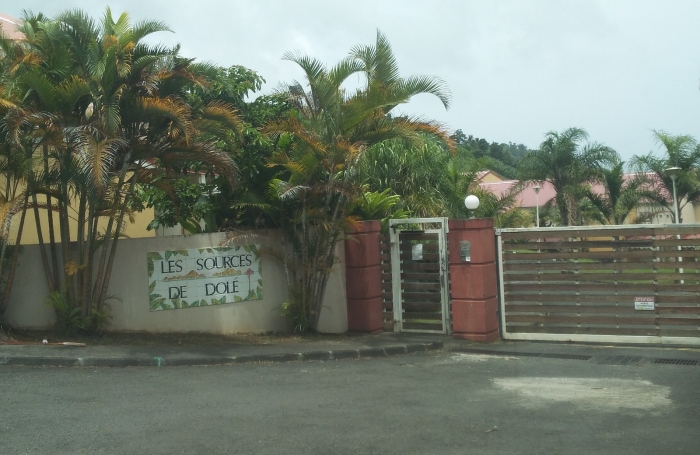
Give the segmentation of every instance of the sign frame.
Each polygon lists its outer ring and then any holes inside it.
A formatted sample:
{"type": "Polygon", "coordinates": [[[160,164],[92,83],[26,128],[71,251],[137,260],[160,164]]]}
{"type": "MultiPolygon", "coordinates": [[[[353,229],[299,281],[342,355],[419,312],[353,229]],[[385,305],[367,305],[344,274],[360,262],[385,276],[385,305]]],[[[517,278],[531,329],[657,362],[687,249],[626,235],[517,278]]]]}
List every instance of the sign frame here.
{"type": "Polygon", "coordinates": [[[263,299],[261,255],[260,245],[240,245],[228,247],[210,247],[147,252],[147,264],[149,288],[149,311],[155,311],[206,306],[263,299]]]}

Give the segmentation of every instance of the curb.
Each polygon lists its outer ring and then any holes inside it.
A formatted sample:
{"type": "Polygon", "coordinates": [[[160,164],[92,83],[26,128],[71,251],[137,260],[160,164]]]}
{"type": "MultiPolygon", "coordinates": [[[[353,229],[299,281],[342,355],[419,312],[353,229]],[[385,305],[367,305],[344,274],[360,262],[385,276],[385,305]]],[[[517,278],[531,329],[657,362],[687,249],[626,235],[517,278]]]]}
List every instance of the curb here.
{"type": "Polygon", "coordinates": [[[359,359],[394,356],[443,349],[443,341],[432,342],[401,345],[395,345],[379,348],[344,349],[325,351],[311,351],[294,353],[260,354],[253,354],[237,356],[201,357],[180,358],[156,357],[107,358],[101,357],[72,357],[10,356],[0,357],[0,367],[4,365],[13,366],[43,366],[66,367],[130,367],[135,366],[148,367],[224,365],[266,362],[324,361],[348,359],[359,359]]]}

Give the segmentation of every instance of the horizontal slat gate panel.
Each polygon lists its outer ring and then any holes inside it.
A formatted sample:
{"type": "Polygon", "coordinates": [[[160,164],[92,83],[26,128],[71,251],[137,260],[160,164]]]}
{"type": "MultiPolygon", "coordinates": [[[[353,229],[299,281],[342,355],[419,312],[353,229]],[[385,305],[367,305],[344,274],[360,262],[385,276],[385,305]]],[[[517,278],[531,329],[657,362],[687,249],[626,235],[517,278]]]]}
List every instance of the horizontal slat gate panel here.
{"type": "Polygon", "coordinates": [[[594,335],[614,335],[623,336],[627,335],[638,336],[667,336],[690,337],[696,337],[700,336],[700,330],[657,329],[653,328],[620,328],[612,327],[608,328],[602,327],[542,327],[541,326],[514,326],[507,328],[510,333],[554,334],[571,334],[594,335]]]}
{"type": "Polygon", "coordinates": [[[426,291],[437,292],[439,295],[440,289],[440,283],[428,282],[402,282],[402,288],[407,291],[426,291]]]}
{"type": "Polygon", "coordinates": [[[619,317],[621,316],[612,317],[608,315],[602,316],[596,316],[556,315],[519,315],[509,314],[509,323],[527,322],[525,323],[556,323],[576,325],[598,324],[599,325],[631,325],[642,326],[649,325],[653,326],[672,325],[679,325],[691,327],[696,327],[700,326],[700,319],[696,318],[678,318],[668,317],[662,318],[652,314],[650,317],[641,316],[619,317]]]}
{"type": "MultiPolygon", "coordinates": [[[[542,295],[547,295],[552,292],[563,291],[569,291],[572,297],[576,296],[576,293],[584,293],[589,295],[604,296],[608,293],[614,292],[620,295],[637,297],[640,296],[656,296],[663,297],[667,295],[680,296],[685,296],[688,301],[696,296],[697,291],[700,285],[667,285],[639,284],[629,285],[624,283],[616,285],[610,285],[598,284],[594,285],[570,284],[541,284],[534,283],[530,284],[509,284],[504,286],[506,293],[506,298],[511,293],[519,295],[534,293],[539,293],[542,295]]],[[[628,299],[629,303],[634,300],[628,299]]],[[[565,295],[560,292],[559,295],[565,295]]]]}
{"type": "MultiPolygon", "coordinates": [[[[421,261],[429,261],[435,263],[439,260],[439,253],[426,253],[424,250],[421,255],[421,261]]],[[[400,253],[400,261],[413,261],[413,256],[411,252],[407,253],[400,253]]],[[[405,265],[411,265],[410,264],[405,265]]]]}
{"type": "MultiPolygon", "coordinates": [[[[429,252],[432,253],[437,254],[439,250],[439,246],[438,243],[421,243],[423,253],[429,252]]],[[[413,244],[407,243],[400,243],[399,250],[402,255],[405,254],[409,256],[411,255],[412,251],[413,244]]],[[[433,238],[425,241],[437,241],[433,238]]]]}
{"type": "Polygon", "coordinates": [[[508,253],[527,252],[532,250],[545,252],[549,252],[558,250],[575,251],[579,251],[589,249],[596,251],[632,251],[637,249],[648,251],[653,248],[672,248],[677,250],[678,246],[690,249],[694,247],[700,246],[700,239],[683,239],[670,238],[666,239],[640,240],[633,239],[617,241],[586,241],[570,242],[562,241],[527,243],[528,244],[516,243],[504,243],[502,250],[508,253]]]}
{"type": "Polygon", "coordinates": [[[671,282],[681,280],[696,282],[700,280],[700,274],[680,273],[578,273],[561,273],[520,274],[507,274],[509,282],[545,281],[549,282],[562,281],[581,281],[604,282],[623,281],[627,282],[634,281],[646,281],[671,282]]]}
{"type": "MultiPolygon", "coordinates": [[[[601,303],[633,305],[633,298],[636,295],[614,295],[609,293],[599,294],[581,294],[577,295],[574,293],[551,293],[547,294],[535,293],[509,293],[505,295],[507,304],[522,302],[534,302],[549,303],[553,302],[570,303],[601,303]]],[[[668,294],[664,294],[655,296],[655,305],[664,304],[674,304],[695,305],[700,300],[699,296],[692,300],[691,296],[680,294],[676,295],[668,294]]]]}
{"type": "Polygon", "coordinates": [[[406,311],[415,312],[437,312],[441,311],[441,304],[437,304],[434,302],[407,302],[402,306],[406,311]]]}
{"type": "Polygon", "coordinates": [[[695,238],[691,239],[659,239],[647,240],[625,239],[618,241],[584,241],[566,242],[562,241],[531,243],[503,243],[502,252],[513,252],[534,250],[549,251],[557,249],[575,250],[579,250],[587,248],[611,250],[612,249],[646,248],[659,247],[676,247],[679,245],[683,248],[687,247],[700,246],[700,239],[695,238]]]}
{"type": "Polygon", "coordinates": [[[534,261],[510,261],[504,263],[503,271],[507,273],[510,272],[527,270],[528,271],[540,270],[545,271],[566,271],[587,270],[596,271],[633,270],[674,270],[678,267],[682,267],[684,271],[689,270],[693,270],[693,274],[700,266],[700,262],[684,262],[678,263],[674,261],[670,262],[642,262],[638,261],[634,262],[630,261],[624,262],[584,262],[578,263],[566,261],[544,261],[540,262],[534,261]]]}
{"type": "Polygon", "coordinates": [[[649,251],[634,250],[630,251],[573,251],[551,252],[547,251],[540,252],[534,251],[511,253],[503,253],[503,261],[520,260],[518,261],[533,260],[543,261],[548,260],[569,260],[574,256],[579,260],[590,259],[623,260],[639,258],[674,258],[678,257],[694,259],[700,257],[700,250],[685,250],[649,251]]]}
{"type": "Polygon", "coordinates": [[[430,293],[422,292],[424,293],[406,292],[402,292],[403,302],[441,302],[441,297],[439,293],[430,293]]]}
{"type": "Polygon", "coordinates": [[[506,333],[533,334],[605,335],[659,337],[695,337],[700,342],[700,226],[679,225],[658,227],[599,229],[554,229],[501,232],[502,298],[506,333]],[[634,297],[654,297],[654,310],[635,309],[634,297]]]}
{"type": "Polygon", "coordinates": [[[438,323],[427,323],[405,322],[403,325],[404,329],[411,330],[423,330],[438,331],[442,331],[442,320],[438,323]]]}
{"type": "Polygon", "coordinates": [[[443,319],[441,300],[439,241],[438,234],[432,233],[428,234],[424,233],[416,234],[404,231],[399,233],[399,255],[401,262],[401,291],[403,329],[408,330],[420,330],[443,331],[442,323],[443,319]],[[416,244],[422,244],[420,258],[414,260],[413,249],[416,244]]]}
{"type": "Polygon", "coordinates": [[[428,273],[426,272],[417,273],[411,272],[405,272],[401,274],[402,280],[411,281],[431,282],[435,282],[439,283],[440,278],[439,276],[439,272],[428,273]]]}
{"type": "Polygon", "coordinates": [[[659,225],[659,227],[649,226],[639,227],[633,226],[608,229],[592,229],[588,228],[559,230],[558,229],[546,230],[519,230],[515,232],[504,230],[501,233],[504,243],[509,240],[534,239],[539,239],[543,242],[548,241],[555,241],[561,239],[581,238],[592,239],[603,237],[605,238],[612,237],[631,238],[639,240],[643,240],[654,237],[657,238],[669,237],[677,235],[688,236],[694,236],[694,238],[700,238],[698,235],[698,225],[659,225]]]}
{"type": "MultiPolygon", "coordinates": [[[[593,313],[594,314],[634,314],[639,312],[629,305],[624,306],[612,305],[571,305],[567,304],[551,305],[538,305],[516,304],[510,303],[505,306],[506,312],[510,314],[519,313],[569,314],[593,313]]],[[[700,317],[700,305],[686,306],[662,306],[656,303],[655,310],[651,314],[688,314],[696,317],[700,317]]]]}
{"type": "Polygon", "coordinates": [[[406,230],[400,230],[401,240],[400,248],[407,248],[406,244],[407,245],[411,245],[416,243],[427,244],[433,243],[438,244],[438,239],[437,235],[435,231],[431,232],[418,230],[414,231],[406,230]]]}
{"type": "Polygon", "coordinates": [[[442,314],[439,307],[436,311],[428,312],[407,312],[405,318],[411,317],[409,318],[413,319],[428,319],[435,320],[441,322],[442,318],[442,314]]]}

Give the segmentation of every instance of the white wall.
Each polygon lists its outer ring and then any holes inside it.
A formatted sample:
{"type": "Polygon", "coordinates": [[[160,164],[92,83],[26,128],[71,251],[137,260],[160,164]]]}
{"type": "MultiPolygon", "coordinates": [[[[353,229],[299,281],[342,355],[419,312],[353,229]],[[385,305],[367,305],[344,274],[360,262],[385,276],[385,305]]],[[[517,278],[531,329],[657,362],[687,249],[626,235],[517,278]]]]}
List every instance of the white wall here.
{"type": "MultiPolygon", "coordinates": [[[[112,319],[108,330],[115,331],[176,332],[202,332],[219,334],[256,333],[271,331],[290,331],[289,323],[280,314],[280,306],[287,298],[287,289],[282,265],[278,259],[266,251],[262,254],[263,299],[201,307],[149,312],[148,289],[147,252],[219,246],[224,239],[223,233],[120,240],[108,293],[119,300],[110,300],[112,319]]],[[[4,319],[13,326],[25,328],[48,328],[54,323],[54,312],[44,304],[48,292],[44,278],[38,246],[29,245],[23,247],[9,305],[4,319]]],[[[341,241],[336,252],[340,260],[333,269],[327,289],[318,330],[328,333],[341,333],[347,331],[346,295],[344,265],[344,248],[341,241]]],[[[258,243],[269,249],[279,244],[279,232],[269,231],[254,240],[250,239],[233,244],[258,243]]]]}

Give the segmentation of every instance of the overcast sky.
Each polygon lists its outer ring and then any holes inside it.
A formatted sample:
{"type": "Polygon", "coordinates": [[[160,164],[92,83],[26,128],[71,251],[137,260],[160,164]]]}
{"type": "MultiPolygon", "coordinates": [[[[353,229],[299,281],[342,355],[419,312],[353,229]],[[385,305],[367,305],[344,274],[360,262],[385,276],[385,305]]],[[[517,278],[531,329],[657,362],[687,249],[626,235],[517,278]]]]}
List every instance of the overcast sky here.
{"type": "Polygon", "coordinates": [[[280,60],[285,51],[300,51],[332,65],[344,56],[355,43],[372,43],[379,28],[390,40],[403,75],[428,74],[443,77],[452,91],[452,106],[447,112],[436,98],[426,95],[416,98],[402,111],[441,121],[451,130],[459,130],[490,141],[522,143],[536,149],[546,132],[574,126],[586,129],[592,139],[615,148],[624,158],[658,149],[651,137],[654,129],[700,137],[700,5],[697,0],[522,0],[465,1],[359,0],[348,1],[316,0],[125,0],[106,2],[82,0],[24,0],[20,2],[3,2],[2,12],[21,18],[23,8],[51,16],[68,8],[80,8],[99,18],[109,4],[115,16],[126,10],[134,21],[147,18],[164,20],[176,33],[159,33],[157,40],[167,44],[181,43],[183,55],[227,66],[237,64],[253,69],[268,81],[263,91],[269,92],[280,83],[302,77],[293,63],[280,60]]]}

